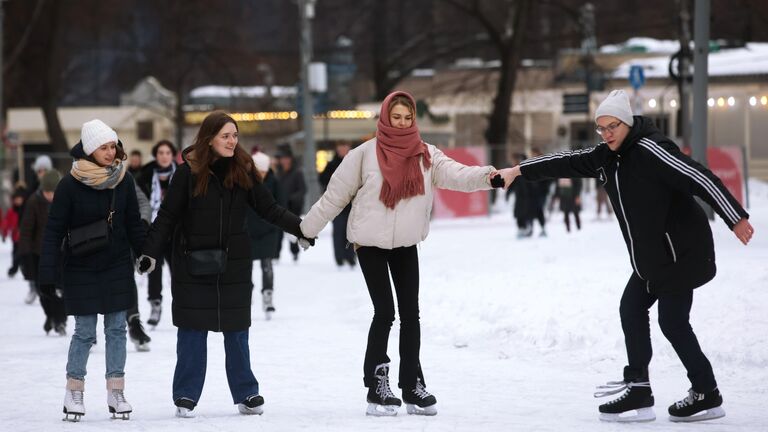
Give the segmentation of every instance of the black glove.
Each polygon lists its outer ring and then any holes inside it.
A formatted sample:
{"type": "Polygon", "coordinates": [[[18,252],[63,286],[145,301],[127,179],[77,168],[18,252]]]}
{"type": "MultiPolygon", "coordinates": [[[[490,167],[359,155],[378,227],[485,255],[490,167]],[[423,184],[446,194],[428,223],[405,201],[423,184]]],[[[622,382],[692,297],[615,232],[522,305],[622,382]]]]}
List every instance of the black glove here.
{"type": "Polygon", "coordinates": [[[494,188],[503,188],[505,185],[503,177],[499,174],[496,174],[491,180],[491,186],[494,188]]]}
{"type": "Polygon", "coordinates": [[[39,285],[40,293],[41,295],[49,298],[56,297],[56,285],[54,284],[41,284],[39,285]]]}

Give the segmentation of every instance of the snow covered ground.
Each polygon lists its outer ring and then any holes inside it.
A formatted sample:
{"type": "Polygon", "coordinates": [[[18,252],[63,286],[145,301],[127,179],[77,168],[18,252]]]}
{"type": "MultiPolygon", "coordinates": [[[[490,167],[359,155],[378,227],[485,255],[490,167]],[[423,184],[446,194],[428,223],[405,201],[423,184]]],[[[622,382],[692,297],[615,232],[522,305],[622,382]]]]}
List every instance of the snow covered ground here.
{"type": "MultiPolygon", "coordinates": [[[[87,414],[79,424],[61,422],[65,364],[69,339],[43,335],[43,314],[37,302],[32,307],[22,304],[27,285],[19,279],[7,280],[10,245],[0,244],[0,332],[3,344],[0,359],[0,424],[5,431],[89,430],[154,431],[210,430],[317,431],[511,431],[612,431],[627,430],[686,431],[768,431],[768,252],[768,185],[753,182],[751,214],[756,233],[749,247],[742,246],[719,219],[713,225],[718,261],[718,277],[696,292],[691,322],[714,367],[725,400],[726,418],[698,425],[674,425],[666,419],[666,406],[684,396],[689,386],[683,367],[655,323],[656,311],[652,308],[654,355],[650,375],[657,403],[655,423],[627,425],[599,423],[593,386],[620,377],[625,358],[618,313],[619,299],[631,269],[616,222],[594,220],[593,196],[585,196],[584,229],[567,235],[559,213],[552,216],[548,237],[517,240],[508,210],[499,206],[493,217],[433,222],[431,236],[420,246],[421,270],[422,361],[429,390],[437,396],[439,415],[431,418],[408,416],[402,408],[397,418],[366,418],[361,367],[372,309],[360,270],[337,270],[331,259],[330,227],[321,234],[317,247],[302,255],[297,266],[284,257],[276,268],[276,316],[267,323],[255,303],[250,341],[253,366],[266,400],[265,415],[256,418],[238,415],[227,390],[221,334],[210,334],[207,382],[194,419],[176,419],[171,398],[171,384],[175,358],[175,329],[170,322],[170,295],[163,300],[166,314],[152,335],[151,352],[139,353],[129,344],[126,394],[135,409],[130,422],[110,420],[106,407],[103,336],[90,358],[85,397],[87,414]]],[[[147,317],[146,278],[140,278],[140,308],[147,317]]],[[[397,322],[390,341],[390,355],[397,366],[397,322]]]]}

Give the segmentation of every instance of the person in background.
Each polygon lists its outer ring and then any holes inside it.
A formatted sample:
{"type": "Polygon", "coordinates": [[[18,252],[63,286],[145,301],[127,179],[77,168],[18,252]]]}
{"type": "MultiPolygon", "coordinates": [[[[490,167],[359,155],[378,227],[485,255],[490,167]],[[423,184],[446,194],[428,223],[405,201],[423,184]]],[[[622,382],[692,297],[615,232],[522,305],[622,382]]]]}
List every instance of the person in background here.
{"type": "MultiPolygon", "coordinates": [[[[532,231],[535,219],[539,222],[541,229],[539,236],[542,237],[546,237],[546,231],[545,227],[546,223],[546,219],[544,211],[546,206],[547,199],[551,189],[552,181],[550,180],[543,180],[538,182],[534,182],[532,186],[532,194],[533,214],[530,223],[531,231],[532,231]]],[[[543,154],[538,147],[534,147],[531,151],[532,157],[537,157],[543,154]]]]}
{"type": "Polygon", "coordinates": [[[20,230],[19,251],[22,257],[22,272],[30,283],[30,287],[37,293],[46,318],[43,327],[47,335],[52,329],[61,336],[66,336],[66,313],[63,301],[57,289],[43,293],[39,286],[38,269],[42,248],[42,240],[45,227],[47,223],[50,204],[54,198],[56,188],[61,178],[60,172],[53,170],[49,170],[42,176],[39,190],[30,196],[26,203],[20,230]]]}
{"type": "MultiPolygon", "coordinates": [[[[84,389],[87,362],[91,348],[95,342],[98,315],[103,315],[105,342],[107,405],[108,411],[127,420],[132,410],[124,395],[126,350],[126,311],[136,303],[136,288],[132,256],[139,256],[146,232],[140,218],[133,177],[127,172],[126,155],[115,131],[100,120],[96,119],[82,124],[81,140],[70,152],[74,160],[71,170],[59,183],[51,204],[43,238],[39,270],[39,283],[42,292],[53,292],[58,282],[62,287],[66,311],[75,317],[75,328],[70,344],[66,368],[66,389],[63,409],[67,420],[77,421],[85,414],[84,389]],[[87,226],[109,229],[109,235],[98,249],[77,247],[85,242],[73,244],[74,234],[87,226]]],[[[95,238],[91,233],[102,230],[90,228],[84,236],[85,240],[95,238]]]]}
{"type": "MultiPolygon", "coordinates": [[[[254,261],[260,261],[261,276],[262,284],[261,288],[262,300],[262,308],[267,320],[271,319],[272,315],[275,311],[273,298],[274,288],[274,274],[272,260],[277,258],[277,249],[280,238],[280,229],[264,220],[254,210],[249,209],[247,218],[248,230],[251,241],[251,256],[254,261]]],[[[274,174],[270,167],[270,159],[268,155],[262,152],[257,152],[251,156],[255,166],[264,186],[270,193],[279,205],[285,205],[285,200],[274,174]]]]}
{"type": "Polygon", "coordinates": [[[581,218],[580,220],[582,179],[580,178],[559,178],[556,183],[556,187],[552,203],[553,205],[555,200],[559,200],[560,209],[563,213],[567,232],[571,232],[570,214],[573,214],[575,223],[577,230],[581,230],[581,218]]]}
{"type": "Polygon", "coordinates": [[[140,150],[135,149],[130,152],[128,166],[128,171],[134,178],[138,178],[142,170],[143,156],[140,150]]]}
{"type": "MultiPolygon", "coordinates": [[[[518,230],[517,235],[517,239],[527,238],[532,236],[533,228],[533,219],[536,212],[536,207],[537,203],[535,194],[536,190],[536,186],[531,182],[524,179],[518,179],[506,190],[506,196],[507,202],[512,194],[515,198],[513,210],[513,215],[516,221],[518,230]]],[[[512,160],[513,165],[517,165],[522,161],[526,159],[525,155],[519,153],[513,155],[512,160]]]]}
{"type": "MultiPolygon", "coordinates": [[[[356,264],[356,255],[354,249],[349,243],[346,236],[347,225],[352,205],[348,204],[342,211],[332,222],[333,230],[333,237],[334,255],[336,263],[340,269],[345,263],[354,268],[356,264]]],[[[336,144],[335,152],[335,156],[326,166],[323,172],[319,174],[318,179],[324,190],[327,189],[329,183],[333,175],[351,149],[351,143],[342,141],[336,144]]]]}
{"type": "MultiPolygon", "coordinates": [[[[151,339],[144,329],[141,319],[138,304],[138,286],[135,292],[136,303],[128,310],[126,315],[128,326],[128,335],[131,341],[135,345],[137,352],[145,352],[150,351],[150,345],[151,339]]],[[[147,231],[151,222],[152,210],[148,199],[140,187],[136,179],[134,178],[137,202],[139,207],[139,211],[141,219],[147,231]]]]}
{"type": "MultiPolygon", "coordinates": [[[[26,187],[21,184],[17,184],[11,197],[11,206],[7,209],[3,218],[0,224],[0,234],[4,243],[8,238],[12,243],[12,254],[11,265],[7,272],[9,278],[13,278],[19,270],[21,262],[21,258],[18,248],[18,243],[20,235],[19,229],[26,199],[28,195],[26,187]]],[[[31,288],[25,299],[25,303],[30,304],[36,299],[36,292],[31,288]]]]}
{"type": "MultiPolygon", "coordinates": [[[[286,208],[291,212],[297,215],[302,214],[303,210],[305,197],[307,190],[303,172],[298,166],[292,151],[288,144],[279,145],[276,155],[278,162],[278,169],[276,173],[277,179],[282,191],[285,195],[287,200],[286,208]]],[[[300,249],[297,240],[290,241],[290,249],[294,262],[298,260],[299,251],[300,249]]],[[[282,244],[282,231],[278,247],[278,257],[279,257],[282,244]]]]}
{"type": "MultiPolygon", "coordinates": [[[[150,223],[157,217],[161,204],[167,193],[171,181],[177,169],[177,165],[175,161],[178,151],[170,140],[161,140],[154,145],[152,149],[153,160],[143,167],[137,181],[142,192],[148,197],[151,209],[150,223]]],[[[171,256],[171,251],[169,247],[157,264],[155,270],[148,275],[148,300],[151,306],[151,312],[147,324],[153,327],[157,326],[160,321],[162,313],[163,263],[167,262],[170,270],[171,256]]]]}
{"type": "Polygon", "coordinates": [[[596,203],[597,201],[596,220],[601,219],[602,210],[604,206],[605,208],[607,217],[610,218],[613,213],[613,210],[606,191],[604,186],[598,181],[596,181],[596,203]]]}

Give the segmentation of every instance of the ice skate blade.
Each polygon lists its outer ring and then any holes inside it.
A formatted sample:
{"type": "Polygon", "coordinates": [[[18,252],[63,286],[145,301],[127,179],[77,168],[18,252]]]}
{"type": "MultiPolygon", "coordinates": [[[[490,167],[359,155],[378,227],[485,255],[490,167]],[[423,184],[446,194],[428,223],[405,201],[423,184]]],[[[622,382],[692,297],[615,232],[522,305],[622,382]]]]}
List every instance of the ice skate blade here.
{"type": "Polygon", "coordinates": [[[389,416],[396,416],[398,407],[393,405],[381,405],[373,403],[369,403],[366,412],[366,416],[374,416],[378,417],[389,416]]]}
{"type": "Polygon", "coordinates": [[[63,421],[72,422],[80,422],[80,420],[82,416],[82,414],[65,413],[65,417],[61,420],[63,421]]]}
{"type": "Polygon", "coordinates": [[[259,406],[251,408],[250,408],[243,404],[238,404],[238,409],[241,414],[246,415],[262,415],[263,413],[263,406],[259,406]]]}
{"type": "Polygon", "coordinates": [[[137,352],[149,352],[150,350],[150,348],[148,344],[145,344],[135,343],[135,345],[137,352]]]}
{"type": "Polygon", "coordinates": [[[189,409],[181,407],[177,407],[175,416],[179,418],[194,418],[195,414],[189,409]]]}
{"type": "Polygon", "coordinates": [[[671,416],[670,414],[669,420],[672,422],[693,422],[711,420],[721,418],[727,415],[722,407],[715,407],[698,413],[691,416],[685,417],[671,416]]]}
{"type": "Polygon", "coordinates": [[[265,312],[265,319],[266,321],[270,321],[272,320],[273,312],[269,311],[267,312],[265,312]]]}
{"type": "Polygon", "coordinates": [[[437,414],[436,405],[433,405],[421,408],[416,405],[412,404],[406,404],[406,409],[408,414],[417,415],[433,416],[437,414]]]}
{"type": "Polygon", "coordinates": [[[129,412],[117,413],[112,410],[109,411],[113,414],[112,415],[111,419],[116,420],[123,420],[125,421],[130,420],[130,410],[129,412]]]}
{"type": "Polygon", "coordinates": [[[617,414],[601,413],[599,419],[606,422],[649,422],[655,420],[656,418],[655,414],[652,408],[648,407],[649,408],[643,408],[636,410],[632,410],[617,414]],[[632,413],[632,411],[636,411],[635,415],[627,413],[632,413]]]}

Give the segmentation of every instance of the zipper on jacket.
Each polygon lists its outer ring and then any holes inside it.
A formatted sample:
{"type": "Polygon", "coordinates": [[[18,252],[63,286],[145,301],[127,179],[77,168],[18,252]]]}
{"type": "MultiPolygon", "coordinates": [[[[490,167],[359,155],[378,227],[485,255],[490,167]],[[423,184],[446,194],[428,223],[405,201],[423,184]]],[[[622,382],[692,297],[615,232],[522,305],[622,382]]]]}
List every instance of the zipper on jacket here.
{"type": "Polygon", "coordinates": [[[666,231],[665,234],[665,235],[671,251],[673,260],[673,263],[676,263],[676,252],[674,248],[673,244],[669,235],[666,231]]]}
{"type": "Polygon", "coordinates": [[[635,271],[641,279],[644,279],[640,273],[636,262],[634,248],[634,243],[631,231],[623,204],[619,183],[619,169],[620,163],[617,159],[616,166],[616,171],[615,178],[618,198],[622,214],[625,224],[630,242],[630,249],[631,261],[635,271]]]}

